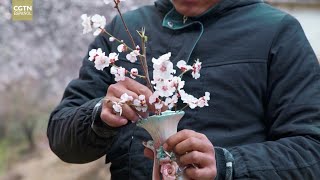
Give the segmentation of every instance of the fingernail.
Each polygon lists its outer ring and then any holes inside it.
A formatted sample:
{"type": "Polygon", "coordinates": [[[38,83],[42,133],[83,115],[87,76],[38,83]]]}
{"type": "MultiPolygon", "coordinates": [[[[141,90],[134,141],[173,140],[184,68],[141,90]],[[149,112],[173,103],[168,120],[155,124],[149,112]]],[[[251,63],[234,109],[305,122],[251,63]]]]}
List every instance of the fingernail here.
{"type": "Polygon", "coordinates": [[[128,122],[128,120],[126,119],[120,119],[121,123],[123,123],[123,124],[128,122]]]}
{"type": "Polygon", "coordinates": [[[167,143],[164,143],[163,145],[163,149],[167,151],[168,150],[168,146],[167,143]]]}

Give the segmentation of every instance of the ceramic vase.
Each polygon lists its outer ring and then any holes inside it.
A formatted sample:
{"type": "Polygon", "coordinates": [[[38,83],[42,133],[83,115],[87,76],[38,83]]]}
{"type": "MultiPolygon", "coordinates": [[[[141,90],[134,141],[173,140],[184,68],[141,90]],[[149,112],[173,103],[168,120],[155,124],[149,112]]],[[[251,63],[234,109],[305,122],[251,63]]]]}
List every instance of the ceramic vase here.
{"type": "Polygon", "coordinates": [[[184,179],[183,176],[183,170],[178,165],[176,157],[174,153],[164,151],[162,146],[169,137],[177,132],[177,127],[179,122],[184,115],[184,111],[164,111],[161,115],[157,115],[151,116],[138,122],[137,126],[144,128],[152,137],[152,141],[144,142],[144,146],[152,150],[154,154],[153,171],[152,176],[152,180],[180,180],[184,179]]]}

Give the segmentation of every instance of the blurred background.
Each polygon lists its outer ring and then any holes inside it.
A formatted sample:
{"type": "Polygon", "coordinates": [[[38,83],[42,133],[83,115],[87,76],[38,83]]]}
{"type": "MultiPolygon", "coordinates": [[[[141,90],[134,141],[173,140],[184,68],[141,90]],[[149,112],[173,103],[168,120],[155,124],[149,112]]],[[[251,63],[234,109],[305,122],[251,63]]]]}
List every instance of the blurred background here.
{"type": "MultiPolygon", "coordinates": [[[[91,14],[96,13],[105,15],[108,22],[115,16],[115,12],[111,6],[104,6],[102,0],[89,1],[71,0],[61,1],[41,0],[33,0],[33,21],[22,21],[12,22],[11,17],[11,1],[5,0],[0,0],[0,62],[3,66],[0,66],[0,179],[13,180],[25,179],[38,180],[63,179],[61,180],[109,179],[108,168],[104,163],[104,158],[92,163],[83,165],[67,164],[58,159],[49,149],[46,134],[46,128],[49,114],[59,102],[65,87],[71,79],[76,78],[82,59],[85,55],[89,44],[94,38],[91,34],[83,35],[80,16],[84,13],[91,14]]],[[[317,55],[320,56],[320,28],[317,27],[320,22],[320,0],[271,0],[267,2],[294,15],[301,23],[317,55]]],[[[123,3],[123,11],[134,9],[145,4],[153,4],[151,0],[136,0],[123,3]]]]}

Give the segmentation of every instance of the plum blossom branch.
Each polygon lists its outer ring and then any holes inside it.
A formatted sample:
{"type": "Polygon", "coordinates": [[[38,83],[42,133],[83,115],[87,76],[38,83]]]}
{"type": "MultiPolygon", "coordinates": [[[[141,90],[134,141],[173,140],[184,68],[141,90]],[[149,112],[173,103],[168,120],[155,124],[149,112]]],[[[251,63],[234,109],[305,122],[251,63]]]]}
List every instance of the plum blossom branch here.
{"type": "Polygon", "coordinates": [[[128,28],[126,23],[123,17],[122,12],[121,12],[119,7],[120,1],[121,0],[114,0],[115,6],[114,8],[117,9],[119,15],[125,29],[130,38],[131,42],[134,48],[135,46],[136,48],[136,44],[135,43],[132,35],[128,28]]]}
{"type": "Polygon", "coordinates": [[[82,33],[87,33],[93,31],[95,36],[101,33],[108,34],[110,42],[116,41],[121,44],[117,48],[118,53],[113,52],[108,55],[99,48],[90,50],[88,60],[94,62],[95,68],[98,70],[103,70],[107,67],[110,67],[110,72],[114,77],[115,81],[124,81],[127,74],[133,79],[137,78],[144,78],[146,81],[148,86],[152,92],[152,96],[148,97],[149,102],[147,104],[145,95],[141,95],[136,99],[125,93],[122,95],[119,102],[113,102],[113,110],[121,115],[122,113],[122,106],[126,104],[132,107],[137,111],[147,112],[148,108],[148,104],[154,107],[156,114],[160,115],[163,109],[171,109],[174,107],[177,112],[177,105],[179,98],[187,105],[180,110],[181,111],[188,107],[192,109],[197,107],[201,108],[205,106],[209,106],[208,102],[210,99],[210,93],[206,91],[204,96],[197,98],[185,92],[184,87],[185,83],[182,79],[183,75],[190,72],[193,78],[196,79],[200,78],[200,72],[202,65],[198,58],[191,66],[185,60],[181,60],[175,65],[180,69],[181,73],[180,75],[176,75],[176,71],[171,60],[171,53],[169,52],[157,58],[152,58],[153,68],[153,78],[151,82],[149,75],[146,53],[146,43],[148,38],[145,34],[145,27],[141,31],[137,31],[141,40],[141,47],[136,45],[119,8],[119,3],[126,0],[103,0],[107,4],[114,2],[121,19],[123,25],[135,49],[131,48],[123,41],[115,37],[103,28],[106,26],[105,17],[96,14],[91,17],[85,14],[81,16],[83,20],[82,24],[84,28],[82,33]],[[132,68],[130,71],[121,66],[117,66],[116,63],[119,59],[119,53],[123,53],[128,52],[128,49],[130,52],[126,54],[126,59],[133,63],[135,63],[139,58],[144,75],[140,75],[137,68],[132,68]]]}

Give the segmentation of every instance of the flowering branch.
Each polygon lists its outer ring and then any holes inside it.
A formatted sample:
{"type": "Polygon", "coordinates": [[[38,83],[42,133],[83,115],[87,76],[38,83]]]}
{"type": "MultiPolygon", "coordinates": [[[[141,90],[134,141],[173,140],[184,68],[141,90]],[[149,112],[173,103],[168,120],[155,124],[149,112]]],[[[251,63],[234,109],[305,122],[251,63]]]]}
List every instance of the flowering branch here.
{"type": "Polygon", "coordinates": [[[120,1],[116,0],[114,0],[115,6],[114,8],[117,9],[118,13],[120,17],[124,27],[126,31],[129,36],[132,43],[133,47],[136,47],[136,45],[134,41],[133,37],[130,32],[128,28],[126,23],[125,22],[121,12],[119,6],[120,1]]]}
{"type": "MultiPolygon", "coordinates": [[[[145,79],[148,87],[152,91],[152,95],[149,98],[149,104],[154,106],[156,114],[160,115],[164,107],[171,109],[175,107],[176,112],[179,97],[186,106],[181,109],[182,110],[188,107],[192,109],[207,106],[210,99],[210,93],[207,91],[203,97],[197,98],[185,92],[184,89],[185,81],[182,80],[183,75],[190,71],[193,78],[197,80],[200,76],[201,64],[200,60],[196,60],[193,65],[188,65],[186,61],[180,60],[176,66],[180,69],[181,73],[180,75],[175,75],[177,71],[173,68],[173,64],[170,59],[172,57],[170,52],[157,58],[152,58],[153,68],[153,78],[151,82],[149,76],[146,52],[146,43],[148,39],[145,33],[145,27],[141,31],[137,31],[141,39],[141,50],[140,46],[136,45],[119,8],[119,3],[126,0],[103,0],[107,4],[114,1],[115,5],[114,9],[117,9],[124,27],[135,49],[131,48],[124,42],[120,40],[104,29],[106,22],[105,17],[97,14],[91,17],[85,14],[81,16],[83,20],[82,24],[84,28],[82,33],[87,33],[95,30],[94,35],[104,33],[110,36],[109,41],[116,41],[121,44],[117,47],[118,53],[124,53],[130,51],[125,58],[134,64],[139,58],[144,75],[139,75],[137,68],[133,68],[129,71],[122,67],[115,65],[119,55],[120,54],[113,52],[107,55],[100,48],[96,49],[92,49],[89,53],[89,60],[94,62],[96,69],[101,70],[107,67],[111,66],[110,73],[115,76],[115,81],[124,81],[127,74],[133,79],[137,77],[145,79]]],[[[114,111],[119,113],[121,116],[123,104],[127,104],[136,110],[146,112],[148,107],[145,96],[141,94],[137,100],[125,93],[121,97],[119,102],[112,102],[114,111]]]]}
{"type": "MultiPolygon", "coordinates": [[[[114,40],[121,44],[122,44],[128,49],[131,51],[134,51],[134,49],[129,46],[125,43],[114,36],[103,28],[99,27],[99,28],[101,31],[101,32],[105,33],[109,36],[110,36],[109,40],[111,41],[115,41],[114,40]]],[[[141,56],[143,55],[138,55],[141,56]]]]}
{"type": "Polygon", "coordinates": [[[147,36],[145,34],[145,27],[144,29],[143,27],[141,32],[138,32],[141,38],[142,46],[142,57],[140,57],[142,65],[142,67],[144,71],[144,73],[147,78],[146,77],[148,88],[153,92],[154,92],[153,89],[149,76],[147,61],[146,56],[146,45],[145,45],[147,41],[147,36]]]}

